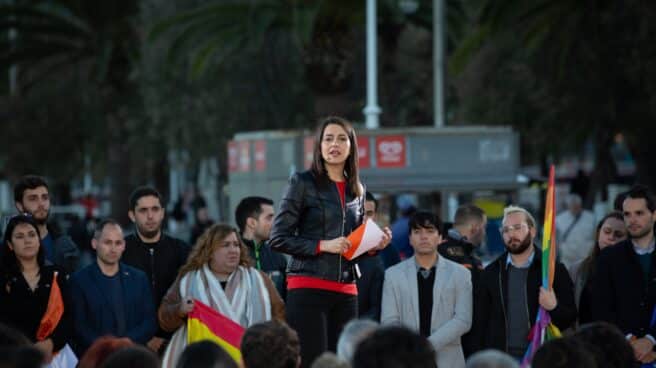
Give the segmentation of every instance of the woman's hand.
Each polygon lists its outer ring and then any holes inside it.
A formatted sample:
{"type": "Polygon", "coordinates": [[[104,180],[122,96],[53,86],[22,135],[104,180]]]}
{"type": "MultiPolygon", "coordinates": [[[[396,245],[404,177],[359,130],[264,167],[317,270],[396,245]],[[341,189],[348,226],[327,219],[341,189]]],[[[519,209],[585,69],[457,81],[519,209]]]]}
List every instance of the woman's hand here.
{"type": "Polygon", "coordinates": [[[382,229],[384,234],[383,237],[379,243],[373,250],[378,251],[382,250],[387,247],[390,243],[392,238],[392,233],[390,228],[386,226],[382,229]]]}
{"type": "Polygon", "coordinates": [[[53,349],[54,347],[53,342],[51,338],[41,341],[37,342],[34,344],[36,348],[44,354],[44,362],[49,363],[51,362],[53,353],[53,349]]]}
{"type": "Polygon", "coordinates": [[[183,300],[180,306],[179,311],[179,316],[182,318],[186,318],[188,314],[189,313],[193,310],[194,306],[194,302],[192,298],[185,298],[187,299],[183,300]]]}
{"type": "Polygon", "coordinates": [[[319,245],[320,250],[321,252],[337,254],[341,254],[347,251],[351,246],[350,241],[345,237],[340,237],[330,240],[322,240],[319,245]]]}

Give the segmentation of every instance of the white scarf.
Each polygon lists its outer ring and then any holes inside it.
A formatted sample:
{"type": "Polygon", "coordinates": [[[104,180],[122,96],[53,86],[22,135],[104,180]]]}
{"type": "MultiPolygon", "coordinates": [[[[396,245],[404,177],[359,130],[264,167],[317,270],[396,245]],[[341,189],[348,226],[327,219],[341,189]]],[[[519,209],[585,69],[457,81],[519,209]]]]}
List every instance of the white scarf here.
{"type": "MultiPolygon", "coordinates": [[[[196,299],[211,307],[232,320],[246,328],[256,323],[271,320],[271,307],[270,296],[260,273],[254,268],[240,266],[229,276],[225,290],[221,286],[220,282],[206,264],[202,269],[189,272],[181,278],[179,292],[182,300],[189,298],[196,299]]],[[[187,326],[185,322],[174,334],[166,350],[162,364],[162,368],[174,368],[177,364],[177,360],[187,344],[187,326]]]]}

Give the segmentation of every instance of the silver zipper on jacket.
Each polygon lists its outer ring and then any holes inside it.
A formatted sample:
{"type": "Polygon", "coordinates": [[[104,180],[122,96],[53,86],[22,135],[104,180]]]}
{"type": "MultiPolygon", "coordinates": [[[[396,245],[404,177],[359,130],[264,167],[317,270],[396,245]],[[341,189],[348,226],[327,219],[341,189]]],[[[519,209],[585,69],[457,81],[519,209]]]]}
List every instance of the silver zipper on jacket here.
{"type": "Polygon", "coordinates": [[[529,331],[530,331],[531,327],[531,317],[529,311],[527,299],[528,290],[527,290],[529,282],[528,277],[528,272],[527,275],[527,279],[525,283],[525,304],[527,319],[527,323],[529,331]]]}
{"type": "Polygon", "coordinates": [[[150,257],[151,269],[151,282],[153,290],[153,293],[155,290],[155,282],[156,284],[155,275],[155,271],[154,252],[154,248],[149,248],[150,257]]]}
{"type": "MultiPolygon", "coordinates": [[[[498,279],[500,294],[501,304],[504,318],[505,328],[505,352],[509,352],[508,342],[508,338],[507,334],[508,328],[508,323],[505,306],[504,297],[504,291],[502,285],[502,273],[503,269],[501,268],[500,269],[498,279]]],[[[501,263],[500,267],[504,267],[501,263]]]]}
{"type": "MultiPolygon", "coordinates": [[[[342,215],[341,236],[344,236],[345,224],[346,219],[345,216],[345,202],[342,206],[342,215]]],[[[338,282],[342,282],[342,272],[341,267],[342,259],[342,255],[340,254],[338,258],[338,282]]],[[[338,198],[340,202],[341,205],[341,198],[339,198],[338,198]]],[[[344,203],[346,199],[345,197],[344,201],[344,203]]],[[[338,192],[338,197],[339,197],[339,193],[338,192]]]]}

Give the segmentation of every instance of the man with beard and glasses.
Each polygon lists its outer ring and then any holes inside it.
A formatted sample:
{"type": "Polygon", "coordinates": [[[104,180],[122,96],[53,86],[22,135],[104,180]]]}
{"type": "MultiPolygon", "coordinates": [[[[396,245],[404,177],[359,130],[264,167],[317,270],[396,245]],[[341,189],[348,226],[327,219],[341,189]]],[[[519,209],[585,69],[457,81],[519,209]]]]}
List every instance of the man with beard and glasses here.
{"type": "MultiPolygon", "coordinates": [[[[163,233],[162,228],[165,212],[160,193],[152,187],[138,187],[131,195],[129,201],[129,210],[128,214],[131,220],[135,225],[135,232],[125,238],[126,248],[121,261],[145,272],[151,284],[153,302],[155,306],[159,306],[168,289],[174,282],[179,269],[186,261],[190,248],[185,242],[163,233]]],[[[150,349],[161,354],[171,334],[159,329],[155,336],[146,344],[150,349]]]]}
{"type": "Polygon", "coordinates": [[[529,343],[528,336],[531,328],[535,321],[539,305],[548,311],[554,324],[562,331],[574,324],[576,317],[576,310],[573,285],[567,270],[559,261],[556,265],[552,291],[542,288],[542,253],[533,243],[537,232],[535,220],[529,212],[522,207],[510,206],[504,209],[501,232],[507,251],[486,267],[481,276],[478,290],[475,298],[474,319],[472,331],[474,350],[495,349],[505,352],[518,359],[524,355],[529,343]]]}
{"type": "Polygon", "coordinates": [[[50,197],[48,185],[42,177],[31,175],[21,177],[14,187],[14,194],[15,206],[18,212],[28,214],[32,216],[37,224],[41,238],[41,242],[45,251],[46,260],[62,268],[69,274],[75,271],[79,266],[80,252],[77,246],[70,237],[59,233],[53,225],[48,223],[50,208],[50,197]]]}
{"type": "Polygon", "coordinates": [[[635,359],[643,363],[652,363],[655,357],[654,350],[656,327],[652,317],[656,303],[656,253],[654,249],[655,238],[654,233],[654,225],[656,221],[656,200],[652,192],[644,186],[636,185],[623,195],[622,211],[629,238],[614,245],[604,248],[599,255],[596,269],[593,280],[592,313],[594,319],[608,322],[617,326],[631,343],[635,359]]]}

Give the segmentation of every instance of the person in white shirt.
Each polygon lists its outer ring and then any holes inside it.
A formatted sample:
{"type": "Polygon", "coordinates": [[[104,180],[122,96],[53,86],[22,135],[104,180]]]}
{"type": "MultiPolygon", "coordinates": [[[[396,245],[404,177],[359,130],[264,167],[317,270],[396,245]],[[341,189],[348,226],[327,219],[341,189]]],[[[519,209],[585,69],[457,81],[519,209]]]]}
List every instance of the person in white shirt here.
{"type": "Polygon", "coordinates": [[[556,217],[556,222],[558,253],[560,260],[568,269],[575,263],[583,259],[589,254],[590,250],[594,243],[595,223],[595,217],[592,212],[582,208],[582,204],[581,197],[576,194],[569,194],[566,200],[568,209],[560,214],[556,217]]]}

